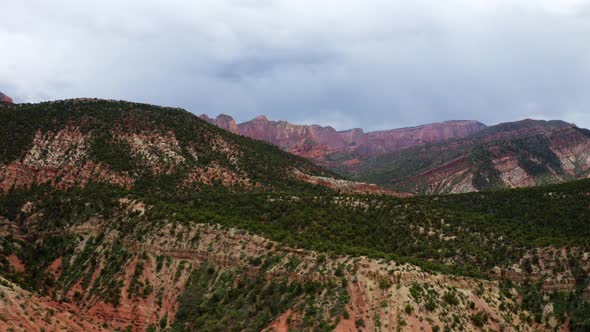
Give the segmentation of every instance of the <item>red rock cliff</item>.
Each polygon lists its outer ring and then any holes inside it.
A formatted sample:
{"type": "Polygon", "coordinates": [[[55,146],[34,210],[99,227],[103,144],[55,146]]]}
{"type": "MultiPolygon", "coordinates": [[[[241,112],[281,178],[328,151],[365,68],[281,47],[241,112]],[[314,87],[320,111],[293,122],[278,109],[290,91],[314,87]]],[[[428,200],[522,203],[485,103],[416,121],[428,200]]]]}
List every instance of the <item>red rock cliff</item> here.
{"type": "Polygon", "coordinates": [[[283,121],[270,121],[264,116],[259,116],[251,120],[235,126],[235,121],[227,115],[221,115],[214,119],[202,114],[201,118],[222,128],[251,138],[265,141],[278,146],[288,152],[311,159],[324,166],[339,168],[343,167],[350,171],[354,171],[359,159],[376,156],[386,153],[398,151],[405,148],[431,143],[443,142],[450,139],[466,137],[487,127],[476,121],[450,121],[425,125],[416,127],[379,131],[366,133],[361,129],[357,128],[344,131],[338,131],[330,126],[324,127],[317,125],[298,125],[283,121]],[[334,161],[329,156],[339,154],[338,162],[334,161]]]}
{"type": "Polygon", "coordinates": [[[13,104],[13,101],[11,97],[10,99],[10,97],[6,95],[1,92],[0,93],[0,102],[3,102],[13,104]]]}

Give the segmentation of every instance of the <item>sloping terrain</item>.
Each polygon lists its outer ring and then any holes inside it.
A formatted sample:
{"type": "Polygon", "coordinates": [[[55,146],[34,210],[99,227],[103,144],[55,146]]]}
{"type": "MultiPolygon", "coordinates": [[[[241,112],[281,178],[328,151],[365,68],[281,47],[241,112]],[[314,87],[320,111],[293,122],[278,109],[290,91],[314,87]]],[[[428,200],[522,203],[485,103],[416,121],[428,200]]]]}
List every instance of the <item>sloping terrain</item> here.
{"type": "Polygon", "coordinates": [[[518,122],[502,124],[484,129],[472,136],[445,143],[407,149],[396,153],[383,155],[366,161],[355,178],[376,183],[394,190],[418,193],[453,193],[486,190],[486,189],[524,187],[586,178],[590,176],[590,131],[559,121],[544,121],[525,120],[518,122]]]}
{"type": "MultiPolygon", "coordinates": [[[[92,99],[79,99],[35,104],[24,104],[0,108],[0,191],[5,192],[48,183],[59,190],[84,186],[90,182],[114,184],[127,189],[136,188],[143,190],[195,190],[200,186],[221,185],[227,187],[258,189],[290,188],[303,185],[307,178],[317,176],[333,178],[337,176],[316,166],[302,158],[288,154],[268,144],[247,139],[227,132],[209,124],[184,110],[142,104],[92,99]]],[[[345,190],[354,191],[356,185],[363,191],[371,191],[363,184],[349,182],[345,190]]]]}
{"type": "Polygon", "coordinates": [[[476,121],[451,121],[415,127],[364,133],[360,128],[340,132],[330,127],[296,125],[283,121],[269,121],[264,115],[238,125],[230,116],[221,115],[214,119],[202,114],[203,119],[229,131],[248,137],[271,143],[290,153],[304,157],[319,165],[364,182],[373,183],[397,192],[418,193],[457,193],[499,188],[524,187],[590,177],[590,132],[563,121],[546,121],[526,120],[500,124],[488,127],[476,121]]]}
{"type": "Polygon", "coordinates": [[[0,92],[0,104],[13,104],[13,99],[8,96],[0,92]]]}
{"type": "Polygon", "coordinates": [[[310,331],[388,331],[567,330],[582,331],[590,327],[590,242],[590,180],[534,188],[439,196],[397,197],[370,186],[352,183],[268,144],[235,135],[208,124],[185,111],[140,104],[97,100],[72,100],[0,108],[0,172],[0,331],[101,330],[160,331],[283,331],[287,329],[310,331]]]}
{"type": "Polygon", "coordinates": [[[394,199],[390,203],[377,198],[332,197],[331,202],[304,196],[262,195],[257,198],[246,194],[209,192],[190,195],[191,204],[150,198],[141,200],[112,187],[94,186],[62,192],[41,189],[1,200],[3,210],[9,212],[2,222],[0,272],[3,278],[0,327],[29,331],[47,328],[99,330],[103,329],[217,331],[253,329],[277,330],[282,326],[303,330],[372,331],[439,329],[475,331],[483,327],[496,330],[551,330],[555,327],[582,326],[589,309],[582,304],[590,297],[588,282],[588,226],[567,232],[577,222],[567,215],[563,216],[573,224],[540,225],[547,210],[588,218],[572,203],[579,202],[579,208],[588,207],[589,185],[585,183],[565,188],[556,187],[536,192],[504,193],[515,201],[529,199],[540,202],[538,206],[551,206],[532,215],[533,208],[522,213],[531,215],[531,224],[503,231],[511,222],[502,223],[506,197],[457,196],[448,201],[408,199],[394,199]],[[404,210],[379,220],[386,228],[375,225],[365,230],[374,243],[362,242],[364,224],[351,224],[342,218],[349,214],[351,223],[368,213],[368,204],[379,214],[392,209],[388,204],[405,205],[404,210]],[[463,219],[462,212],[474,218],[491,206],[498,206],[492,220],[476,222],[463,219]],[[408,235],[415,244],[406,251],[400,246],[389,246],[384,240],[398,243],[408,235]],[[402,221],[427,207],[431,209],[422,220],[402,221]],[[315,201],[312,212],[283,214],[286,209],[299,210],[315,201]],[[319,231],[317,223],[334,228],[337,233],[319,231]],[[360,241],[347,240],[349,226],[360,241]],[[528,227],[538,230],[536,234],[522,234],[528,227]],[[437,250],[437,238],[448,252],[437,250]],[[328,223],[334,217],[344,225],[328,223]],[[567,201],[569,209],[557,209],[567,201]],[[543,203],[538,197],[549,195],[543,203]],[[452,205],[455,211],[444,212],[452,205]],[[297,221],[285,230],[285,225],[297,221]]]}
{"type": "Polygon", "coordinates": [[[363,160],[370,158],[416,146],[434,143],[445,142],[451,139],[470,136],[486,127],[477,121],[450,121],[414,127],[370,132],[365,133],[362,129],[354,129],[343,131],[337,131],[331,127],[324,127],[317,125],[297,125],[284,121],[269,121],[264,115],[238,125],[234,119],[227,115],[219,115],[214,119],[204,114],[201,118],[231,132],[255,139],[271,143],[290,153],[304,157],[313,161],[317,164],[332,169],[348,173],[356,173],[363,160]]]}

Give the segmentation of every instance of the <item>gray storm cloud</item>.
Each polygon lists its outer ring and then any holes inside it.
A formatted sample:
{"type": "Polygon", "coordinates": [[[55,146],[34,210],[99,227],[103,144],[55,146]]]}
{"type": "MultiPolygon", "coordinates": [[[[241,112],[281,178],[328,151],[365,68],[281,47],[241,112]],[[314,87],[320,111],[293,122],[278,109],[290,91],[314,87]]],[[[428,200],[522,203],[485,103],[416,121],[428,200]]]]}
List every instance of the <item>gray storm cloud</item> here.
{"type": "Polygon", "coordinates": [[[294,0],[105,1],[27,0],[2,3],[3,18],[0,22],[0,90],[20,101],[36,101],[87,96],[131,100],[181,107],[197,113],[226,113],[245,120],[261,114],[298,123],[318,123],[342,129],[353,127],[380,129],[453,119],[475,119],[489,124],[526,118],[561,119],[590,128],[590,0],[495,1],[491,0],[408,1],[294,0]]]}

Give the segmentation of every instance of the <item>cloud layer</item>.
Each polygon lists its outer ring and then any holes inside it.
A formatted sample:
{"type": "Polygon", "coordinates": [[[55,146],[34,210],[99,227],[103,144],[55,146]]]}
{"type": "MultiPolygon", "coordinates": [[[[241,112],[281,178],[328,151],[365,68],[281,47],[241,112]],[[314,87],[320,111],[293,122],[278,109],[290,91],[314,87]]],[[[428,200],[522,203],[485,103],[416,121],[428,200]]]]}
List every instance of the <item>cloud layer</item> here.
{"type": "Polygon", "coordinates": [[[284,0],[114,1],[29,0],[8,2],[2,6],[3,17],[0,21],[0,90],[20,101],[36,101],[77,97],[97,97],[132,100],[181,107],[196,113],[228,113],[242,121],[260,114],[299,123],[329,124],[339,129],[362,127],[366,129],[384,129],[452,119],[475,119],[490,124],[528,117],[565,120],[590,128],[590,0],[450,0],[446,1],[350,0],[284,0]]]}

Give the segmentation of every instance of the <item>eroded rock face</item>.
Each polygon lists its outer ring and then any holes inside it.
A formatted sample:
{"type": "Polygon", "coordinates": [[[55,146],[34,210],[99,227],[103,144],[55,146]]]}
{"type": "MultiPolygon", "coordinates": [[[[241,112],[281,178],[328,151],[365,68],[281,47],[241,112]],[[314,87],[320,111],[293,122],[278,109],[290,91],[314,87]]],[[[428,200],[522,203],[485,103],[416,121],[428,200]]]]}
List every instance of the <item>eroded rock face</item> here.
{"type": "Polygon", "coordinates": [[[215,119],[210,118],[210,117],[205,114],[203,114],[199,116],[199,117],[204,120],[211,123],[216,125],[221,128],[231,132],[234,133],[239,133],[238,127],[236,122],[231,116],[223,114],[218,115],[215,119]]]}
{"type": "Polygon", "coordinates": [[[284,121],[270,121],[264,115],[235,126],[235,122],[230,116],[220,115],[214,119],[202,114],[201,118],[222,128],[255,139],[265,141],[278,146],[285,151],[310,159],[321,165],[336,168],[342,168],[354,173],[358,170],[359,159],[368,158],[423,144],[443,142],[451,139],[466,137],[479,131],[487,126],[475,121],[452,121],[430,124],[416,127],[379,131],[366,133],[361,129],[357,128],[343,131],[339,131],[329,126],[325,127],[317,125],[297,125],[284,121]],[[337,162],[332,157],[338,155],[337,162]]]}
{"type": "Polygon", "coordinates": [[[3,295],[0,301],[0,315],[3,317],[0,320],[0,331],[44,331],[63,330],[80,332],[89,331],[109,331],[109,329],[103,327],[98,323],[82,318],[78,314],[78,310],[75,306],[65,303],[57,303],[48,298],[41,297],[16,285],[0,277],[0,291],[3,295]]]}
{"type": "Polygon", "coordinates": [[[401,149],[421,144],[445,141],[452,138],[468,136],[484,128],[484,124],[474,121],[453,121],[426,125],[417,127],[397,129],[365,133],[359,128],[340,132],[331,127],[323,127],[315,125],[296,125],[283,121],[270,121],[264,117],[259,117],[239,125],[240,134],[256,139],[267,141],[289,151],[302,155],[310,155],[313,150],[321,150],[325,152],[320,154],[315,158],[321,158],[333,153],[349,153],[356,154],[362,157],[369,157],[385,153],[397,151],[401,149]]]}
{"type": "MultiPolygon", "coordinates": [[[[257,143],[253,146],[246,147],[236,137],[205,124],[190,113],[181,110],[143,104],[93,99],[75,99],[35,104],[8,106],[1,104],[0,121],[20,130],[10,131],[0,147],[0,196],[12,190],[20,190],[39,185],[48,185],[57,189],[66,189],[85,186],[90,183],[103,183],[131,189],[137,185],[137,180],[149,174],[159,177],[169,176],[174,177],[179,190],[192,190],[203,185],[210,186],[219,184],[224,186],[252,188],[275,185],[277,181],[266,174],[282,173],[285,179],[292,175],[288,170],[292,167],[310,174],[334,176],[315,165],[300,159],[261,167],[249,160],[266,160],[262,155],[275,154],[292,159],[277,149],[268,150],[266,144],[257,143]],[[12,116],[17,113],[25,116],[12,116]]],[[[228,116],[220,115],[215,120],[202,116],[206,121],[214,121],[230,131],[237,132],[237,124],[228,116]]]]}
{"type": "MultiPolygon", "coordinates": [[[[134,331],[147,331],[149,326],[173,325],[179,306],[179,302],[192,270],[204,262],[224,271],[240,270],[240,277],[261,277],[262,281],[319,282],[345,284],[347,317],[334,317],[335,331],[358,330],[358,322],[362,321],[366,330],[398,331],[430,331],[436,326],[440,327],[452,324],[452,319],[457,320],[465,331],[478,331],[482,327],[475,325],[471,318],[475,312],[484,312],[490,317],[484,327],[498,330],[518,327],[522,331],[549,330],[562,327],[555,321],[549,325],[533,324],[522,318],[528,314],[524,311],[502,309],[502,303],[516,308],[518,299],[503,298],[497,282],[427,272],[416,266],[364,257],[326,256],[319,252],[287,247],[263,237],[235,229],[225,229],[198,223],[179,225],[166,224],[161,229],[152,231],[141,241],[131,238],[124,238],[115,231],[108,231],[108,219],[94,224],[88,223],[67,230],[81,239],[76,250],[82,252],[90,239],[105,230],[106,249],[115,238],[124,250],[133,254],[124,261],[115,277],[119,282],[120,301],[117,306],[107,302],[88,286],[83,286],[84,274],[90,277],[89,285],[93,285],[103,270],[111,268],[104,253],[96,253],[96,265],[84,265],[85,272],[66,293],[56,290],[56,299],[46,296],[37,296],[10,284],[0,283],[0,290],[7,295],[0,309],[4,319],[0,321],[0,330],[21,325],[27,330],[34,330],[58,328],[79,331],[98,331],[130,328],[134,331]],[[251,264],[252,260],[270,257],[281,257],[270,268],[251,264]],[[457,298],[457,304],[449,305],[442,297],[451,291],[457,298]],[[172,231],[184,236],[173,238],[169,237],[172,231]],[[48,313],[55,313],[51,320],[44,320],[48,313]],[[427,305],[429,297],[434,305],[427,305]]],[[[296,329],[304,314],[298,302],[276,318],[276,322],[270,324],[265,331],[279,331],[283,328],[296,329]]],[[[122,209],[127,212],[148,210],[150,207],[138,201],[126,199],[120,201],[122,209]]],[[[61,257],[50,264],[46,271],[58,278],[66,267],[61,257]]],[[[319,302],[323,308],[330,309],[335,299],[327,295],[319,302]]],[[[570,282],[566,279],[557,289],[571,290],[570,282]]],[[[554,250],[548,249],[543,257],[552,257],[554,250]]],[[[551,259],[544,266],[550,270],[551,259]]]]}
{"type": "MultiPolygon", "coordinates": [[[[316,125],[297,125],[284,121],[270,121],[264,115],[251,120],[237,125],[237,132],[241,135],[271,143],[290,153],[309,159],[320,166],[349,173],[362,181],[372,182],[396,192],[423,193],[461,193],[501,187],[516,188],[590,177],[590,132],[563,121],[544,121],[528,119],[488,127],[476,121],[450,121],[414,127],[364,133],[360,128],[342,131],[316,125]],[[472,152],[482,146],[488,155],[485,159],[472,152]],[[491,174],[482,173],[482,163],[488,163],[491,174]],[[482,186],[482,182],[490,182],[489,188],[482,186]],[[533,168],[545,168],[540,173],[533,168]]],[[[214,120],[203,114],[202,118],[221,127],[236,132],[231,117],[222,114],[214,120]]]]}
{"type": "Polygon", "coordinates": [[[486,126],[479,122],[475,121],[448,121],[446,122],[429,124],[417,127],[380,131],[368,133],[369,149],[368,155],[373,156],[385,153],[394,152],[409,147],[431,143],[443,142],[450,139],[466,137],[476,133],[485,128],[486,126]]]}
{"type": "Polygon", "coordinates": [[[14,103],[12,99],[8,96],[0,92],[0,102],[9,103],[7,104],[12,104],[14,103]]]}
{"type": "Polygon", "coordinates": [[[301,181],[334,189],[345,193],[364,194],[374,194],[387,195],[399,197],[406,197],[410,196],[409,194],[399,193],[384,189],[374,184],[365,183],[319,176],[312,176],[295,169],[293,172],[293,177],[301,181]]]}
{"type": "Polygon", "coordinates": [[[132,187],[133,181],[127,174],[113,172],[107,165],[88,160],[90,135],[81,132],[78,127],[67,127],[57,132],[47,131],[48,132],[37,131],[30,148],[21,160],[16,160],[7,164],[0,164],[0,193],[5,193],[12,189],[25,189],[34,185],[49,184],[60,189],[67,189],[73,187],[83,187],[90,182],[97,182],[108,183],[128,188],[132,187]]]}
{"type": "MultiPolygon", "coordinates": [[[[590,177],[590,137],[585,131],[574,126],[571,125],[557,128],[543,128],[537,125],[527,132],[520,128],[517,132],[503,133],[493,139],[489,137],[484,138],[485,144],[485,149],[488,153],[487,163],[498,173],[497,186],[511,188],[528,187],[546,183],[557,183],[574,179],[582,179],[590,177]],[[540,169],[537,174],[526,168],[527,164],[540,169]],[[511,143],[508,137],[513,137],[517,143],[511,143]],[[535,140],[527,141],[530,137],[535,140]]],[[[423,186],[414,188],[414,192],[433,193],[461,193],[481,190],[474,183],[474,177],[480,171],[470,158],[469,152],[457,158],[395,183],[394,188],[408,184],[418,184],[423,186]]]]}

